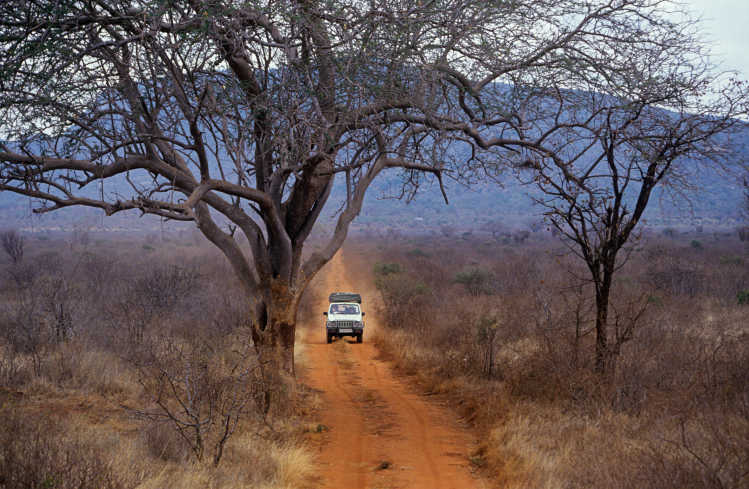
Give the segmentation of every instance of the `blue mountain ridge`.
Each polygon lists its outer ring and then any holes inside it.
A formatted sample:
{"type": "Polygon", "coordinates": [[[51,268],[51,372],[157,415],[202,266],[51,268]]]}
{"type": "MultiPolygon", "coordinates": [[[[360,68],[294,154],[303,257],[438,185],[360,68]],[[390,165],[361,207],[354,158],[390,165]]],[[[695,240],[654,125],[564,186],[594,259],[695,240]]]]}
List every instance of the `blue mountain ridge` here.
{"type": "MultiPolygon", "coordinates": [[[[415,230],[450,226],[460,229],[479,229],[489,223],[503,222],[516,226],[541,220],[543,209],[534,203],[533,198],[542,195],[534,186],[524,185],[508,171],[499,182],[484,180],[467,186],[450,179],[449,174],[444,180],[450,204],[446,205],[434,177],[421,178],[425,182],[410,202],[396,198],[401,194],[402,170],[388,169],[376,178],[368,192],[362,211],[355,222],[356,228],[391,227],[415,230]]],[[[738,172],[715,171],[695,162],[685,161],[680,163],[690,174],[691,190],[678,195],[672,195],[663,187],[657,188],[644,218],[652,225],[671,225],[705,220],[720,226],[732,226],[741,221],[744,193],[741,179],[746,177],[738,172]]],[[[17,223],[21,225],[32,218],[29,198],[5,191],[0,193],[0,227],[17,223]]],[[[33,218],[40,228],[50,226],[69,227],[76,222],[97,218],[103,212],[89,208],[71,207],[33,218]]],[[[132,196],[132,191],[124,176],[106,180],[103,184],[93,183],[85,188],[81,195],[92,197],[103,194],[108,200],[127,199],[132,196]]],[[[159,219],[152,218],[138,219],[139,211],[129,211],[104,219],[101,224],[106,227],[109,219],[119,227],[138,229],[155,226],[159,219]]],[[[346,192],[342,174],[339,174],[331,196],[322,217],[322,222],[331,221],[345,200],[346,192]]],[[[732,136],[732,148],[738,148],[740,155],[749,155],[749,126],[732,136]]],[[[503,97],[510,91],[508,86],[495,87],[499,97],[503,97]]],[[[45,145],[42,137],[32,144],[32,150],[38,150],[45,145]]],[[[145,184],[149,177],[144,173],[131,176],[136,183],[141,177],[145,184]]],[[[13,143],[5,142],[12,148],[13,143]]]]}

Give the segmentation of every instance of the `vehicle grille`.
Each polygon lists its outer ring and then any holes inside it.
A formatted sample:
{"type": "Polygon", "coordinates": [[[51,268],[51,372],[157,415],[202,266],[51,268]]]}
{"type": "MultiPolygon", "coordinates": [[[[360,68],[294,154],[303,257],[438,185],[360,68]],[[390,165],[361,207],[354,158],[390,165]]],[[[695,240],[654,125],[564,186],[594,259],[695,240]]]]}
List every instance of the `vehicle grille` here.
{"type": "Polygon", "coordinates": [[[340,328],[351,328],[358,327],[359,323],[356,321],[335,321],[332,323],[333,327],[340,328]]]}

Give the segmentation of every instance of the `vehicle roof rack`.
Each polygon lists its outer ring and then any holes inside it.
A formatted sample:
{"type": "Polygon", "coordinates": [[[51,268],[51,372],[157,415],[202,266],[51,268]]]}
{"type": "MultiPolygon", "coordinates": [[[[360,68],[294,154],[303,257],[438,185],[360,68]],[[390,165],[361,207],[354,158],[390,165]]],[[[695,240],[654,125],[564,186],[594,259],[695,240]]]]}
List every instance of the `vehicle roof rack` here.
{"type": "Polygon", "coordinates": [[[360,294],[355,293],[341,292],[335,292],[330,294],[329,299],[329,303],[342,302],[351,302],[361,304],[362,300],[360,294]]]}

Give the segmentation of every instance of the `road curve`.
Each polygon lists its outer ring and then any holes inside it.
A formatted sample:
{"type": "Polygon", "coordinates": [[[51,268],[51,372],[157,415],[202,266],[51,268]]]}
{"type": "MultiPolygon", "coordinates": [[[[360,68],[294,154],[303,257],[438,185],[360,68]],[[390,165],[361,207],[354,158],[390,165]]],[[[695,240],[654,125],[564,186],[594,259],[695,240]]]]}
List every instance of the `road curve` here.
{"type": "Polygon", "coordinates": [[[304,363],[308,366],[302,380],[310,387],[319,391],[323,402],[319,412],[320,422],[327,428],[318,447],[317,460],[320,487],[334,489],[387,489],[391,488],[428,489],[460,489],[485,488],[484,484],[473,475],[468,458],[475,447],[472,437],[458,425],[450,411],[418,393],[394,374],[386,362],[378,359],[377,348],[366,340],[379,325],[374,304],[378,295],[369,281],[370,273],[347,273],[345,257],[340,253],[324,268],[314,285],[320,298],[313,318],[299,318],[304,340],[304,363]],[[367,312],[364,344],[357,344],[348,338],[326,345],[322,313],[327,307],[327,295],[333,291],[348,291],[361,292],[364,300],[363,308],[367,312]],[[361,279],[363,283],[356,283],[353,278],[361,279]]]}

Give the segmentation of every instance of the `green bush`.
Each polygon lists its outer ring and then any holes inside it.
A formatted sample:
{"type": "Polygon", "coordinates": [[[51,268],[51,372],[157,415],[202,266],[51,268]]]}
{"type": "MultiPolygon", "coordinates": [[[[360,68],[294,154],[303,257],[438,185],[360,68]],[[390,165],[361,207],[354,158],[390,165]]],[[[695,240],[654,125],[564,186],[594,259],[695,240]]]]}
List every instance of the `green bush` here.
{"type": "Polygon", "coordinates": [[[386,276],[401,273],[402,269],[399,263],[379,263],[379,262],[374,265],[374,272],[376,276],[386,276]]]}
{"type": "Polygon", "coordinates": [[[411,310],[414,305],[422,300],[429,294],[430,290],[428,286],[416,278],[405,274],[391,274],[387,275],[381,275],[376,278],[375,285],[381,293],[386,306],[386,313],[389,324],[401,324],[404,318],[411,314],[411,310]]]}
{"type": "Polygon", "coordinates": [[[690,244],[690,246],[694,249],[699,250],[703,249],[703,246],[701,242],[697,240],[692,240],[690,244]]]}
{"type": "Polygon", "coordinates": [[[742,265],[744,264],[744,260],[740,257],[736,256],[722,256],[720,259],[720,264],[723,265],[742,265]]]}
{"type": "Polygon", "coordinates": [[[662,305],[662,300],[661,298],[657,296],[649,295],[647,299],[648,304],[650,304],[658,306],[662,305]]]}
{"type": "Polygon", "coordinates": [[[456,274],[454,280],[457,283],[464,285],[470,294],[475,295],[480,295],[482,294],[491,295],[493,292],[492,282],[494,277],[490,272],[481,269],[477,267],[473,267],[456,274]]]}
{"type": "Polygon", "coordinates": [[[737,300],[739,305],[749,305],[749,289],[744,289],[746,290],[742,290],[737,293],[737,300]]]}
{"type": "Polygon", "coordinates": [[[413,257],[426,257],[430,256],[429,254],[418,248],[416,248],[407,252],[407,255],[413,257]]]}

